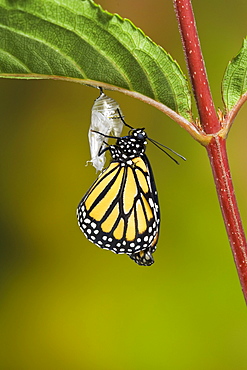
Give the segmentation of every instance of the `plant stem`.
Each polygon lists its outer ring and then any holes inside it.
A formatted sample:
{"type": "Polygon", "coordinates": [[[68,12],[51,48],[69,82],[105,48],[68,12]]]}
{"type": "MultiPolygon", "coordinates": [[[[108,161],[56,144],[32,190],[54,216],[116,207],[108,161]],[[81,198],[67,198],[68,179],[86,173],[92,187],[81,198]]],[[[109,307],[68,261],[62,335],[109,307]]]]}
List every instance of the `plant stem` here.
{"type": "Polygon", "coordinates": [[[229,165],[227,157],[226,144],[226,140],[218,136],[216,136],[207,147],[209,157],[212,169],[217,192],[223,217],[229,240],[232,250],[240,281],[245,299],[247,304],[247,247],[246,240],[236,199],[232,182],[229,165]]]}
{"type": "Polygon", "coordinates": [[[175,8],[183,43],[189,74],[193,88],[201,123],[204,130],[207,134],[212,134],[218,132],[221,128],[215,109],[207,77],[205,66],[201,49],[191,2],[190,0],[174,0],[175,8]]]}
{"type": "Polygon", "coordinates": [[[222,127],[217,115],[213,102],[208,81],[197,31],[192,6],[190,0],[174,0],[174,4],[182,38],[189,73],[200,118],[202,128],[206,134],[214,134],[210,142],[206,147],[210,161],[217,193],[225,225],[238,273],[244,296],[247,304],[247,244],[235,196],[227,155],[225,138],[223,138],[218,134],[222,127]]]}

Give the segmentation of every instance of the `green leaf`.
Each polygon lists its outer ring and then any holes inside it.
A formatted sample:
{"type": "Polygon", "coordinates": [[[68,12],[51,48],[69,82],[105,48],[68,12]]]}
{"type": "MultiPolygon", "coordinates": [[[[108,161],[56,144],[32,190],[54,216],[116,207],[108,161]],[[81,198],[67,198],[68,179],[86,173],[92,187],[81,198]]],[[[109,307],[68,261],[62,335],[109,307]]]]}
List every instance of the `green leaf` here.
{"type": "Polygon", "coordinates": [[[239,53],[229,64],[226,70],[223,80],[222,84],[222,88],[223,100],[227,111],[230,111],[238,102],[241,98],[247,91],[247,38],[245,38],[241,49],[239,53]]]}
{"type": "Polygon", "coordinates": [[[9,78],[61,78],[94,85],[100,82],[116,87],[138,92],[162,103],[186,118],[190,120],[191,104],[190,93],[186,79],[177,63],[172,59],[170,55],[144,35],[142,31],[134,26],[130,21],[102,10],[100,6],[89,0],[0,0],[0,77],[9,78]]]}

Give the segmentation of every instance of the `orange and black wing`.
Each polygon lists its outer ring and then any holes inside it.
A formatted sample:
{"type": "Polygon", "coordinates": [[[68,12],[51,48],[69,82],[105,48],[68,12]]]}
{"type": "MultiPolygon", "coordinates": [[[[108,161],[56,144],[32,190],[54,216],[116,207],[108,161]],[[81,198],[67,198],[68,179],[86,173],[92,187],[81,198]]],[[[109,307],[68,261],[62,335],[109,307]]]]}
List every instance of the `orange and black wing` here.
{"type": "Polygon", "coordinates": [[[99,247],[110,250],[118,254],[127,254],[140,265],[148,265],[153,263],[152,257],[158,239],[160,218],[157,193],[151,168],[149,163],[147,157],[144,155],[130,160],[126,162],[111,162],[109,166],[97,179],[83,198],[80,203],[77,210],[78,223],[81,229],[88,239],[99,247]]]}

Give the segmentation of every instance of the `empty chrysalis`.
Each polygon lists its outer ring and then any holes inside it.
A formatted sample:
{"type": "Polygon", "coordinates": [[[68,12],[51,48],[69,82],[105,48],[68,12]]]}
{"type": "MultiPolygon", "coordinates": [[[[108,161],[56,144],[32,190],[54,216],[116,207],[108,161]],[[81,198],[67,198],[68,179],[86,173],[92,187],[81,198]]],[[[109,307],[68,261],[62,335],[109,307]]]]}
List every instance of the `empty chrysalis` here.
{"type": "Polygon", "coordinates": [[[101,171],[103,169],[105,162],[105,153],[99,156],[98,154],[100,149],[102,149],[106,146],[105,142],[109,141],[106,136],[112,135],[118,137],[121,135],[122,130],[123,126],[122,113],[118,103],[113,99],[104,94],[102,89],[100,95],[93,104],[91,118],[91,123],[88,134],[91,155],[91,159],[90,161],[97,171],[101,171]],[[98,131],[104,135],[100,135],[91,130],[98,131]]]}

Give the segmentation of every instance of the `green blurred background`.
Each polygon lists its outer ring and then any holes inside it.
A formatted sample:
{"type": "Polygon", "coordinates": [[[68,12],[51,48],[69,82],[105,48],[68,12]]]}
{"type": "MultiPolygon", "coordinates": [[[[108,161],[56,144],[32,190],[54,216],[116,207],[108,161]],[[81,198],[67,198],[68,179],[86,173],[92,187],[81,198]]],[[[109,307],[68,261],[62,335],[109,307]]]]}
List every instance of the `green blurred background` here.
{"type": "MultiPolygon", "coordinates": [[[[154,265],[149,268],[138,267],[126,256],[118,256],[100,249],[88,242],[78,228],[75,213],[79,201],[96,177],[95,171],[91,166],[85,167],[85,163],[89,158],[87,136],[92,104],[98,93],[95,89],[66,82],[0,80],[1,124],[0,144],[1,150],[1,237],[0,368],[4,370],[54,369],[69,370],[139,370],[154,369],[189,370],[247,369],[247,332],[246,309],[220,212],[205,150],[174,122],[152,107],[118,93],[108,93],[119,102],[127,121],[132,125],[146,127],[149,136],[162,142],[187,157],[187,162],[177,166],[151,144],[147,150],[153,168],[160,197],[162,216],[161,233],[154,265]]],[[[222,76],[229,60],[236,55],[247,32],[247,0],[236,0],[229,2],[222,0],[194,1],[194,9],[216,107],[222,107],[220,89],[222,76]]],[[[186,71],[172,1],[148,0],[100,0],[102,7],[130,19],[155,41],[166,49],[186,71]]],[[[247,221],[246,126],[247,106],[239,114],[231,131],[228,142],[229,155],[238,201],[245,226],[247,221]]]]}

